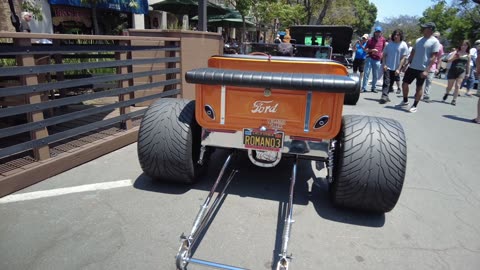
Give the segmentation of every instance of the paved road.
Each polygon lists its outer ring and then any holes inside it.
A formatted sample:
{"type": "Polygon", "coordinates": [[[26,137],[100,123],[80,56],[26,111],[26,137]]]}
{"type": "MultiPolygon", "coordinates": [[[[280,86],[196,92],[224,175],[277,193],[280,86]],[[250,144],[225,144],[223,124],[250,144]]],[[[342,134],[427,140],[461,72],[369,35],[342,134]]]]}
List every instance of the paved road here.
{"type": "MultiPolygon", "coordinates": [[[[436,80],[433,90],[434,103],[420,103],[418,113],[412,114],[398,109],[389,104],[381,105],[376,102],[380,94],[364,93],[356,107],[345,107],[345,114],[364,114],[395,118],[403,124],[408,141],[408,159],[406,179],[402,194],[395,210],[384,215],[372,215],[336,209],[328,202],[326,184],[312,184],[319,174],[308,161],[300,164],[294,211],[295,220],[289,250],[294,256],[292,269],[312,270],[329,269],[480,269],[480,126],[469,122],[474,116],[477,98],[459,97],[457,107],[440,102],[444,89],[445,80],[436,80]]],[[[4,196],[0,204],[0,269],[174,269],[174,255],[177,251],[179,234],[188,231],[213,179],[226,156],[225,152],[216,152],[208,174],[203,181],[191,187],[177,186],[155,183],[143,175],[137,160],[136,145],[132,145],[18,192],[24,201],[7,202],[4,196]],[[93,191],[79,190],[78,186],[110,182],[108,189],[100,190],[88,185],[93,191]],[[33,199],[31,192],[52,190],[50,197],[33,199]],[[76,187],[76,193],[64,194],[58,188],[76,187]]],[[[244,156],[234,163],[239,171],[220,210],[196,252],[195,257],[256,269],[270,269],[279,251],[282,228],[278,221],[279,213],[287,199],[290,164],[284,161],[274,170],[256,168],[244,156]]],[[[392,103],[400,101],[399,97],[392,95],[392,103]]],[[[189,269],[204,269],[193,266],[189,269]]]]}

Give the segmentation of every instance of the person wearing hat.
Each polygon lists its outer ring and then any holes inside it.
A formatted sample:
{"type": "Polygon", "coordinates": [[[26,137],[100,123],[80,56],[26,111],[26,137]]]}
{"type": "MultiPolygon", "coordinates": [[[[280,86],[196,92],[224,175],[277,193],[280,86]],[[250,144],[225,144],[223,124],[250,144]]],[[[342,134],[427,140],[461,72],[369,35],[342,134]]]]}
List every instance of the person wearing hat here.
{"type": "Polygon", "coordinates": [[[404,107],[409,105],[408,98],[409,86],[415,79],[416,83],[416,87],[415,100],[408,112],[414,113],[417,112],[417,107],[423,92],[423,85],[431,69],[437,58],[440,48],[440,42],[433,36],[436,26],[432,21],[421,25],[423,37],[417,39],[414,47],[408,59],[410,64],[404,75],[402,87],[403,95],[403,100],[396,106],[404,107]]]}
{"type": "Polygon", "coordinates": [[[294,49],[292,44],[290,43],[291,41],[291,37],[289,33],[289,31],[287,28],[286,33],[286,34],[283,39],[283,42],[279,43],[277,49],[277,55],[284,56],[293,56],[294,49]]]}
{"type": "MultiPolygon", "coordinates": [[[[430,87],[432,83],[433,79],[434,76],[439,72],[439,68],[441,61],[440,57],[444,54],[443,45],[440,43],[440,48],[436,59],[429,72],[425,82],[425,85],[423,93],[423,101],[429,103],[430,101],[430,87]]],[[[436,31],[432,35],[440,42],[440,32],[436,31]]]]}
{"type": "Polygon", "coordinates": [[[359,77],[360,79],[360,86],[361,84],[364,72],[365,61],[367,54],[365,50],[367,41],[369,37],[369,35],[368,34],[364,34],[361,38],[360,40],[357,40],[353,48],[353,53],[354,51],[355,55],[353,63],[353,73],[357,73],[358,70],[360,73],[359,77]]]}
{"type": "Polygon", "coordinates": [[[476,40],[474,44],[470,49],[469,53],[471,57],[470,68],[470,73],[466,75],[463,82],[462,81],[462,86],[465,86],[467,90],[466,93],[467,96],[470,96],[470,90],[473,88],[475,80],[475,75],[476,61],[478,53],[478,49],[480,46],[480,40],[476,40]]]}
{"type": "Polygon", "coordinates": [[[368,84],[368,79],[370,75],[370,71],[372,71],[372,87],[371,92],[378,93],[375,89],[378,78],[378,73],[381,66],[381,62],[383,51],[386,45],[386,39],[382,35],[382,28],[379,26],[375,27],[374,36],[370,39],[368,41],[365,48],[366,53],[368,54],[365,63],[365,67],[363,80],[362,85],[362,91],[366,93],[367,82],[368,84]]]}

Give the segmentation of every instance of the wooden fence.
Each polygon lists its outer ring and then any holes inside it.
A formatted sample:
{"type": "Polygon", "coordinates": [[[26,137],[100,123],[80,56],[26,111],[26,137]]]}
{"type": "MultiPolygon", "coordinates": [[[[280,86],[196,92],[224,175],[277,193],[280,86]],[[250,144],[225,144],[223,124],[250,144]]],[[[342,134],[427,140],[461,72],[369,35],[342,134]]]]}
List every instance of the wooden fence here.
{"type": "Polygon", "coordinates": [[[176,97],[182,94],[181,87],[181,38],[117,36],[53,35],[21,33],[0,33],[0,197],[71,168],[136,141],[139,122],[147,107],[153,100],[164,97],[176,97]]]}

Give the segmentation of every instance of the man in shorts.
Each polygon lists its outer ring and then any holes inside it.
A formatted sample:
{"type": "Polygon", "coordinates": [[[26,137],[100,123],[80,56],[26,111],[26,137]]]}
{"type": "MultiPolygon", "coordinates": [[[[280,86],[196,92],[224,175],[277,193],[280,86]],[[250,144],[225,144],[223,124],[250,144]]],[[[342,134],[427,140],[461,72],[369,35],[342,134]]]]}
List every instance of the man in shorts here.
{"type": "Polygon", "coordinates": [[[423,92],[423,85],[433,64],[436,61],[438,53],[440,49],[440,43],[433,35],[436,25],[432,21],[421,25],[423,37],[417,39],[413,49],[408,59],[410,64],[404,75],[402,87],[403,93],[403,101],[396,106],[404,107],[409,105],[408,99],[409,85],[416,79],[416,87],[415,100],[409,111],[413,113],[417,112],[417,107],[423,92]]]}
{"type": "Polygon", "coordinates": [[[357,73],[357,69],[360,73],[359,77],[360,79],[360,86],[361,84],[361,80],[363,79],[363,75],[365,63],[365,61],[367,54],[365,50],[367,41],[369,37],[369,35],[368,34],[364,34],[361,38],[361,39],[356,42],[354,48],[353,46],[353,50],[355,53],[355,57],[353,63],[353,73],[357,73]]]}
{"type": "MultiPolygon", "coordinates": [[[[423,101],[429,103],[430,101],[430,87],[431,87],[434,75],[438,73],[440,68],[441,61],[440,57],[444,54],[443,45],[440,43],[440,47],[436,60],[432,66],[426,79],[423,95],[423,101]]],[[[440,42],[440,32],[437,31],[433,33],[433,36],[440,42]]]]}

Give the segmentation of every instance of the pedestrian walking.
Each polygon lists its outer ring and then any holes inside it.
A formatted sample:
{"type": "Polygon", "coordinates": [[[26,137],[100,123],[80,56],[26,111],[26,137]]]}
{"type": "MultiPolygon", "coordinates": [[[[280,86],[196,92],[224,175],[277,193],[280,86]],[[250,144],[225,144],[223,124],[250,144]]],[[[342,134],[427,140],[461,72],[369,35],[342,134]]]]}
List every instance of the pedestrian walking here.
{"type": "Polygon", "coordinates": [[[353,73],[357,73],[358,70],[359,72],[360,84],[361,85],[364,73],[365,61],[367,54],[365,50],[367,41],[369,37],[369,35],[368,34],[364,34],[361,38],[360,40],[356,41],[355,45],[353,48],[355,55],[353,63],[353,73]]]}
{"type": "MultiPolygon", "coordinates": [[[[441,56],[444,54],[443,45],[440,43],[440,48],[434,63],[429,71],[426,79],[425,84],[423,95],[423,101],[429,103],[430,101],[430,89],[433,79],[435,75],[438,71],[441,61],[441,56]]],[[[440,42],[440,32],[437,31],[433,33],[433,36],[440,42]]]]}
{"type": "Polygon", "coordinates": [[[383,83],[382,89],[382,93],[381,97],[379,101],[381,105],[390,101],[388,96],[389,92],[393,92],[393,86],[396,81],[400,81],[400,71],[403,65],[408,54],[408,45],[403,40],[403,30],[397,29],[393,31],[391,36],[391,40],[385,48],[382,60],[384,68],[383,83]]]}
{"type": "Polygon", "coordinates": [[[470,90],[473,88],[475,80],[475,73],[477,54],[478,52],[477,47],[479,47],[480,49],[480,40],[476,40],[478,41],[475,41],[474,45],[469,51],[470,57],[471,55],[470,68],[470,73],[466,75],[462,83],[462,85],[460,88],[461,90],[462,86],[465,86],[467,90],[466,93],[467,96],[470,96],[470,90]]]}
{"type": "MultiPolygon", "coordinates": [[[[472,118],[472,122],[479,124],[480,124],[480,91],[477,91],[477,95],[479,98],[477,102],[477,117],[473,119],[472,118]]],[[[476,62],[476,70],[477,74],[480,74],[480,57],[477,57],[476,62]]],[[[477,41],[480,41],[480,40],[478,40],[474,43],[477,43],[477,41]]]]}
{"type": "Polygon", "coordinates": [[[417,112],[417,107],[422,95],[423,89],[423,85],[428,74],[428,73],[437,57],[440,46],[439,42],[433,35],[436,25],[432,21],[421,25],[423,37],[417,39],[414,47],[408,59],[409,66],[405,73],[402,86],[403,96],[403,100],[397,105],[402,107],[410,105],[408,101],[409,86],[415,79],[416,83],[415,101],[408,112],[414,113],[417,112]]]}
{"type": "Polygon", "coordinates": [[[20,32],[31,32],[31,30],[29,24],[29,23],[32,19],[32,13],[27,11],[21,13],[21,19],[20,28],[20,32]]]}
{"type": "Polygon", "coordinates": [[[443,97],[444,102],[447,100],[449,93],[454,85],[455,88],[451,104],[455,106],[457,97],[458,97],[460,84],[461,84],[464,78],[470,71],[470,65],[471,57],[469,53],[470,49],[470,44],[468,40],[464,40],[458,48],[456,53],[451,56],[448,61],[452,63],[447,75],[448,82],[446,92],[443,97]]]}
{"type": "Polygon", "coordinates": [[[371,91],[377,93],[375,89],[376,87],[378,71],[380,69],[382,54],[383,56],[383,51],[385,47],[386,39],[382,35],[382,28],[379,26],[375,27],[374,36],[368,40],[365,50],[368,54],[365,62],[365,67],[363,80],[362,85],[362,91],[366,93],[366,89],[368,81],[370,74],[370,70],[372,73],[372,86],[371,91]]]}

